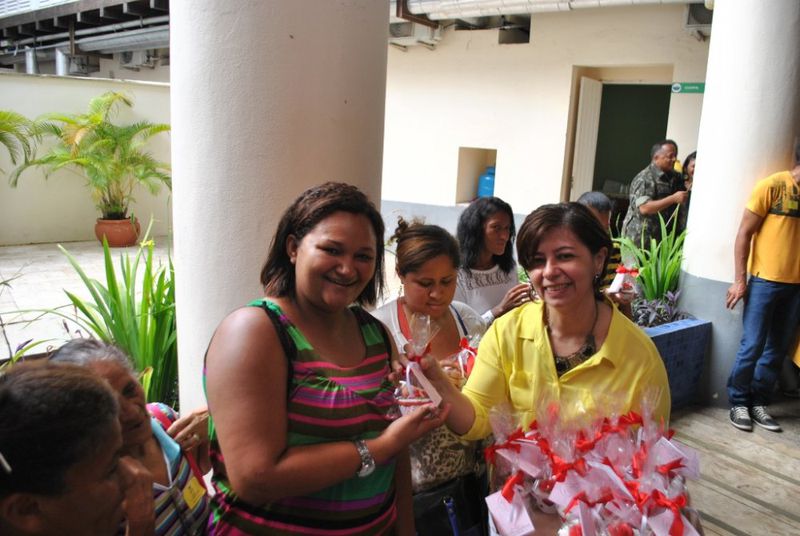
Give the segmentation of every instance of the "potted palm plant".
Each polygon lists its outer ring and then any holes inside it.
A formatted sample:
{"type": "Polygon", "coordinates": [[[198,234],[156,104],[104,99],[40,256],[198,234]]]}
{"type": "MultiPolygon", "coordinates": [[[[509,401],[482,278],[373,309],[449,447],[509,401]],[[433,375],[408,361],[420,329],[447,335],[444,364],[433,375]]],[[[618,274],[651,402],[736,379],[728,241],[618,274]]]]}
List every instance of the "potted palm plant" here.
{"type": "Polygon", "coordinates": [[[133,245],[137,241],[140,229],[138,221],[129,213],[135,185],[142,185],[155,195],[162,185],[171,186],[169,165],[155,160],[144,148],[150,138],[170,129],[169,125],[142,121],[126,125],[113,124],[112,119],[123,105],[132,107],[132,99],[121,92],[108,92],[90,100],[86,114],[49,114],[33,122],[31,128],[32,139],[38,143],[54,137],[56,143],[35,158],[26,160],[10,174],[10,185],[16,186],[22,173],[30,167],[42,167],[46,176],[63,168],[73,170],[84,177],[93,200],[101,213],[95,227],[95,234],[100,242],[105,236],[110,246],[116,247],[133,245]]]}

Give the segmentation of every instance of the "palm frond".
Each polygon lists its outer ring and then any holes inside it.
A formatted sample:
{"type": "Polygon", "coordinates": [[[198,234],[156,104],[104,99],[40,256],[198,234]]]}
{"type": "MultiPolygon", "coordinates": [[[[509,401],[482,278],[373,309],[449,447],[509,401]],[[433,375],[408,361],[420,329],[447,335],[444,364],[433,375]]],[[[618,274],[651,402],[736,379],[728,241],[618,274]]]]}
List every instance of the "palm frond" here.
{"type": "Polygon", "coordinates": [[[129,96],[120,92],[107,92],[92,99],[85,114],[46,114],[32,124],[29,138],[39,142],[46,139],[53,139],[56,143],[37,159],[28,158],[10,174],[9,181],[12,186],[17,186],[21,174],[30,167],[42,167],[46,169],[44,177],[61,168],[69,168],[83,173],[92,198],[104,217],[115,216],[127,217],[127,211],[135,184],[140,183],[153,193],[157,193],[161,185],[171,186],[168,164],[157,161],[144,151],[145,143],[154,136],[170,129],[170,125],[145,121],[138,121],[128,125],[115,125],[110,119],[122,105],[130,107],[134,103],[129,96]]]}

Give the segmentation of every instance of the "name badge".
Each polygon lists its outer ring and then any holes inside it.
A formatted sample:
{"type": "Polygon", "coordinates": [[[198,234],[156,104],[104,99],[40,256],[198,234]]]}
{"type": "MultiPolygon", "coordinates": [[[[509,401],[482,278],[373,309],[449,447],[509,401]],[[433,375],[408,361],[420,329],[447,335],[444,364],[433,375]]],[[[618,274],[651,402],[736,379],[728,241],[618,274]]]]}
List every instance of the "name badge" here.
{"type": "Polygon", "coordinates": [[[198,504],[206,492],[205,488],[200,484],[195,476],[193,474],[182,491],[183,498],[190,509],[194,509],[198,504]]]}

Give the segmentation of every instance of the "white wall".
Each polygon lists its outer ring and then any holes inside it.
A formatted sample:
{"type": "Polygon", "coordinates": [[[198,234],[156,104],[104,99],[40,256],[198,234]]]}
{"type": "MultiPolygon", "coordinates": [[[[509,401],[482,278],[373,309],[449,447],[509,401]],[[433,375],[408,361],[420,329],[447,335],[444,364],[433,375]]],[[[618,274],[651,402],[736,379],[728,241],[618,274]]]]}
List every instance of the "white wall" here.
{"type": "MultiPolygon", "coordinates": [[[[709,44],[696,40],[683,30],[683,5],[594,9],[533,15],[530,44],[497,45],[497,31],[446,31],[443,40],[434,51],[415,46],[405,52],[390,48],[388,59],[386,117],[382,197],[389,200],[449,206],[455,203],[458,147],[497,148],[495,195],[510,200],[516,213],[526,213],[542,203],[560,200],[567,142],[574,67],[671,66],[674,80],[663,81],[698,82],[704,79],[709,44]]],[[[672,95],[667,135],[678,140],[682,154],[688,154],[696,145],[702,95],[672,95]]]]}
{"type": "MultiPolygon", "coordinates": [[[[65,170],[54,173],[45,181],[43,171],[29,168],[21,177],[18,188],[11,188],[4,174],[0,180],[0,245],[94,240],[94,221],[99,215],[84,185],[84,176],[65,170]]],[[[85,111],[90,99],[107,91],[125,91],[134,97],[134,108],[121,110],[117,118],[122,124],[144,119],[154,122],[170,123],[169,85],[160,83],[128,82],[89,78],[78,78],[0,73],[0,109],[17,111],[30,119],[49,112],[79,113],[85,111]]],[[[135,193],[136,202],[131,205],[132,212],[146,225],[152,215],[154,219],[154,234],[159,235],[167,234],[169,224],[169,191],[163,188],[159,196],[152,196],[146,189],[138,189],[135,193]]],[[[155,159],[170,162],[170,133],[161,133],[152,139],[148,147],[155,159]]],[[[4,148],[0,148],[0,168],[8,172],[13,167],[4,148]]]]}

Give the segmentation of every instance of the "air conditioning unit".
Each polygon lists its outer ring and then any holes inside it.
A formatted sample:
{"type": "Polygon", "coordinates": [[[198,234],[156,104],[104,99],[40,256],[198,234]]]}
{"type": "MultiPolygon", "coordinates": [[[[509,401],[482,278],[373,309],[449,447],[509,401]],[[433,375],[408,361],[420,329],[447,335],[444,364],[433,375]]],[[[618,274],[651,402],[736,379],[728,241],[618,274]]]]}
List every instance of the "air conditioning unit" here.
{"type": "Polygon", "coordinates": [[[403,47],[422,45],[431,48],[435,47],[442,38],[441,33],[441,27],[432,28],[425,25],[412,22],[390,23],[389,43],[395,45],[403,47]]]}
{"type": "Polygon", "coordinates": [[[705,38],[710,37],[713,17],[713,11],[706,8],[703,3],[691,3],[686,5],[685,12],[685,16],[684,29],[696,35],[701,35],[705,38]]]}
{"type": "Polygon", "coordinates": [[[151,53],[153,51],[145,50],[137,50],[133,51],[124,51],[119,54],[119,61],[120,67],[133,70],[137,70],[142,67],[155,68],[158,59],[156,55],[151,53]]]}
{"type": "Polygon", "coordinates": [[[92,56],[83,56],[77,55],[69,58],[68,74],[74,76],[85,76],[100,70],[99,58],[92,56]]]}

